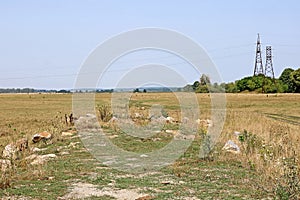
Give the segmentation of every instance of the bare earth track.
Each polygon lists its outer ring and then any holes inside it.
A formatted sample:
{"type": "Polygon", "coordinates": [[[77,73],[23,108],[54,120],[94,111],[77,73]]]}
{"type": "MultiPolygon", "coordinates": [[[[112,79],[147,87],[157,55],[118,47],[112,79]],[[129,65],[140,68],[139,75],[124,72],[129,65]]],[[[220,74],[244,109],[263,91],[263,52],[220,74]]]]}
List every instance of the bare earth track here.
{"type": "MultiPolygon", "coordinates": [[[[227,112],[225,125],[221,136],[212,154],[210,159],[199,159],[199,147],[202,143],[201,132],[197,134],[195,140],[185,154],[174,163],[155,172],[147,172],[139,174],[130,174],[113,169],[104,165],[94,158],[85,148],[75,132],[71,135],[62,136],[61,132],[74,130],[74,126],[66,125],[64,121],[64,115],[72,112],[72,96],[67,94],[0,94],[0,148],[1,152],[8,143],[24,137],[30,139],[35,133],[47,131],[53,134],[52,141],[46,144],[42,142],[34,144],[29,140],[29,149],[38,148],[43,150],[38,152],[26,151],[19,160],[14,161],[14,167],[8,172],[1,175],[0,183],[7,183],[7,187],[0,188],[0,199],[17,199],[21,200],[46,199],[166,199],[264,199],[273,198],[278,194],[274,192],[278,185],[274,180],[280,173],[284,174],[284,167],[281,161],[283,157],[287,158],[293,156],[291,149],[299,154],[300,149],[299,145],[300,137],[298,133],[300,122],[300,95],[290,94],[259,95],[255,94],[227,94],[227,112]],[[253,137],[253,147],[248,145],[247,140],[243,143],[239,143],[241,150],[240,154],[225,153],[222,148],[227,140],[232,138],[235,131],[243,133],[244,129],[249,133],[247,137],[253,137]],[[33,165],[21,159],[33,154],[41,155],[54,154],[58,156],[42,165],[33,165]],[[273,167],[278,162],[277,169],[273,167]]],[[[145,152],[160,148],[167,144],[173,136],[172,131],[179,127],[175,124],[169,124],[151,140],[143,140],[139,138],[131,137],[102,122],[103,127],[107,132],[107,136],[117,145],[129,151],[145,152]]],[[[179,107],[178,102],[172,93],[143,93],[133,94],[130,104],[133,113],[137,112],[142,113],[154,104],[161,104],[169,115],[177,120],[179,107]]],[[[210,119],[210,99],[208,94],[198,94],[201,115],[200,119],[210,119]]],[[[110,94],[96,94],[96,104],[110,104],[110,94]]]]}

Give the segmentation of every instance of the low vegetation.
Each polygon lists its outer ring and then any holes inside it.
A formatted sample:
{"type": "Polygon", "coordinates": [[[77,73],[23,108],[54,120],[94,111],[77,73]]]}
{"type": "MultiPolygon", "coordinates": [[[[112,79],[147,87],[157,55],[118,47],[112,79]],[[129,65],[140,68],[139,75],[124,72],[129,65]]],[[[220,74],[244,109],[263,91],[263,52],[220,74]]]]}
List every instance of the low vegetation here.
{"type": "MultiPolygon", "coordinates": [[[[227,94],[227,108],[226,121],[221,136],[207,158],[199,158],[200,145],[210,147],[206,129],[201,127],[198,131],[192,144],[184,154],[172,164],[155,172],[140,174],[129,174],[107,167],[95,159],[86,149],[77,135],[62,137],[62,132],[66,131],[73,132],[76,128],[70,123],[66,123],[65,114],[69,116],[72,111],[71,104],[72,98],[71,94],[1,94],[0,99],[0,109],[2,113],[0,117],[0,147],[1,153],[6,145],[21,138],[29,138],[29,149],[23,152],[19,159],[13,161],[11,167],[0,175],[0,198],[5,199],[17,197],[28,199],[72,199],[77,198],[96,199],[100,197],[104,199],[124,198],[125,193],[136,195],[135,198],[142,197],[156,199],[254,199],[270,198],[287,199],[300,199],[299,167],[300,137],[298,133],[300,121],[300,95],[294,94],[227,94]],[[30,155],[33,147],[45,150],[35,153],[39,155],[48,154],[54,154],[58,157],[42,165],[33,165],[24,159],[30,155]],[[50,143],[32,143],[30,140],[33,134],[44,131],[54,134],[50,143]],[[227,140],[233,140],[240,148],[240,153],[228,152],[222,149],[227,140]]],[[[128,151],[146,152],[163,147],[174,137],[172,132],[177,130],[180,117],[180,106],[173,93],[133,93],[129,104],[132,120],[139,125],[147,125],[149,118],[149,108],[156,103],[162,105],[164,116],[173,118],[171,123],[165,125],[159,133],[149,139],[145,139],[129,136],[111,121],[113,113],[110,108],[110,93],[96,94],[96,107],[99,123],[113,143],[128,151]]],[[[198,94],[201,119],[210,119],[210,97],[206,94],[198,94]]]]}
{"type": "Polygon", "coordinates": [[[204,74],[201,76],[199,81],[195,81],[192,85],[188,85],[183,88],[184,91],[193,91],[197,93],[219,92],[236,93],[244,92],[245,93],[249,92],[254,93],[300,93],[300,68],[296,70],[289,68],[285,68],[278,79],[273,79],[270,77],[266,77],[262,74],[257,76],[253,76],[245,77],[241,79],[234,82],[217,84],[219,83],[211,83],[210,77],[204,74]]]}

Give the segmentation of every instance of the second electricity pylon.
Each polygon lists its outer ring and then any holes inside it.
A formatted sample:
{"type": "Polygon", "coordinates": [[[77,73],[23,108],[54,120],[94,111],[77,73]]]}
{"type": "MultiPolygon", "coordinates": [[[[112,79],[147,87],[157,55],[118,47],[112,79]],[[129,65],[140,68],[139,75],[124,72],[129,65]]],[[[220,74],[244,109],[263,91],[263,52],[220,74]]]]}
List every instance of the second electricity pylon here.
{"type": "Polygon", "coordinates": [[[275,79],[273,67],[272,58],[272,50],[271,46],[266,46],[266,58],[265,73],[266,78],[267,76],[270,77],[274,80],[275,79]]]}
{"type": "Polygon", "coordinates": [[[264,74],[264,70],[262,62],[261,49],[260,37],[258,33],[258,35],[256,49],[255,67],[254,68],[254,76],[261,75],[259,74],[264,74]]]}
{"type": "Polygon", "coordinates": [[[275,86],[277,92],[278,89],[275,79],[273,67],[272,58],[272,50],[271,46],[266,46],[266,61],[264,77],[262,88],[262,92],[265,93],[266,91],[264,90],[266,90],[265,86],[267,83],[267,77],[270,77],[272,79],[272,83],[274,87],[275,86]]]}

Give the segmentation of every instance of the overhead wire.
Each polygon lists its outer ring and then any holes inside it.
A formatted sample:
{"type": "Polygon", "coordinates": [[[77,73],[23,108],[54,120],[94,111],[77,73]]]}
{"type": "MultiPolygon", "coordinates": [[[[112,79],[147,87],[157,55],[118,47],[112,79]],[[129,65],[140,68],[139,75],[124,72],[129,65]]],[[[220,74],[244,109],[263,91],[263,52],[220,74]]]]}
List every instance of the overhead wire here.
{"type": "MultiPolygon", "coordinates": [[[[63,74],[57,74],[43,75],[39,75],[16,77],[0,78],[0,81],[13,80],[31,79],[48,78],[62,78],[67,77],[78,76],[78,73],[67,73],[63,74]]],[[[176,55],[168,55],[164,56],[158,57],[139,58],[134,60],[130,60],[116,61],[118,65],[135,62],[140,61],[144,61],[146,62],[152,59],[155,60],[162,60],[171,58],[175,56],[176,58],[176,55]]],[[[248,47],[255,45],[255,43],[247,43],[249,44],[245,44],[232,46],[222,48],[218,48],[209,50],[206,51],[209,53],[224,50],[248,47]]],[[[212,61],[213,60],[223,59],[244,55],[253,54],[254,50],[253,51],[249,51],[242,53],[228,55],[222,56],[215,56],[217,57],[211,56],[212,61]]],[[[132,69],[132,67],[128,67],[128,68],[115,69],[115,68],[108,69],[106,72],[108,73],[113,72],[118,72],[130,70],[132,69]]],[[[187,64],[188,63],[184,60],[180,62],[171,63],[163,64],[172,66],[177,65],[187,64]]],[[[291,46],[300,47],[300,45],[278,44],[275,45],[278,46],[291,46]]],[[[83,75],[89,75],[95,73],[93,72],[89,72],[91,73],[80,74],[83,75]]],[[[191,52],[192,56],[193,52],[191,52]]],[[[67,68],[69,67],[64,67],[67,68]]]]}

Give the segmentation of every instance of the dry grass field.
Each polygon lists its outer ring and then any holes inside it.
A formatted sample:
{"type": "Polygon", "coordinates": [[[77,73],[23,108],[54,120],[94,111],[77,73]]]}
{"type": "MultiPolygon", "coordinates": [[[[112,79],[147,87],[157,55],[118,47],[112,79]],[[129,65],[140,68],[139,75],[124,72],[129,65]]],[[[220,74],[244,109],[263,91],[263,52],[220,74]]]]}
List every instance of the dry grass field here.
{"type": "MultiPolygon", "coordinates": [[[[155,172],[134,175],[115,170],[98,162],[85,148],[76,134],[72,136],[61,136],[63,131],[75,130],[74,126],[65,124],[65,114],[72,113],[72,94],[0,94],[0,153],[4,150],[6,145],[24,137],[29,139],[29,149],[20,153],[18,159],[11,159],[11,166],[1,171],[0,184],[0,198],[5,199],[141,199],[264,199],[268,198],[289,199],[300,199],[299,169],[300,149],[300,94],[226,94],[226,118],[222,133],[215,147],[211,153],[209,159],[202,159],[198,157],[199,147],[203,142],[202,136],[206,134],[206,130],[199,129],[195,139],[187,152],[173,164],[155,172]],[[54,136],[49,143],[31,143],[31,137],[35,134],[46,130],[54,136]],[[36,155],[54,154],[58,156],[42,164],[34,165],[25,157],[36,155]],[[234,154],[221,149],[228,140],[234,141],[240,148],[240,153],[234,154]],[[32,148],[38,148],[42,151],[33,152],[32,148]],[[235,137],[234,132],[240,132],[239,136],[235,137]]],[[[159,138],[156,142],[128,136],[117,128],[105,122],[100,122],[101,126],[109,132],[113,143],[129,151],[145,152],[162,147],[170,141],[172,134],[166,133],[165,129],[175,130],[179,127],[175,124],[169,124],[155,137],[159,138]]],[[[130,102],[130,109],[132,113],[139,112],[147,116],[148,109],[154,104],[159,104],[163,106],[166,113],[176,121],[180,119],[180,106],[173,93],[133,93],[130,102]]],[[[197,94],[201,114],[200,119],[209,119],[211,114],[210,94],[197,94]]],[[[110,104],[111,94],[96,94],[96,106],[110,104]]],[[[0,159],[5,160],[0,154],[0,159]]]]}

